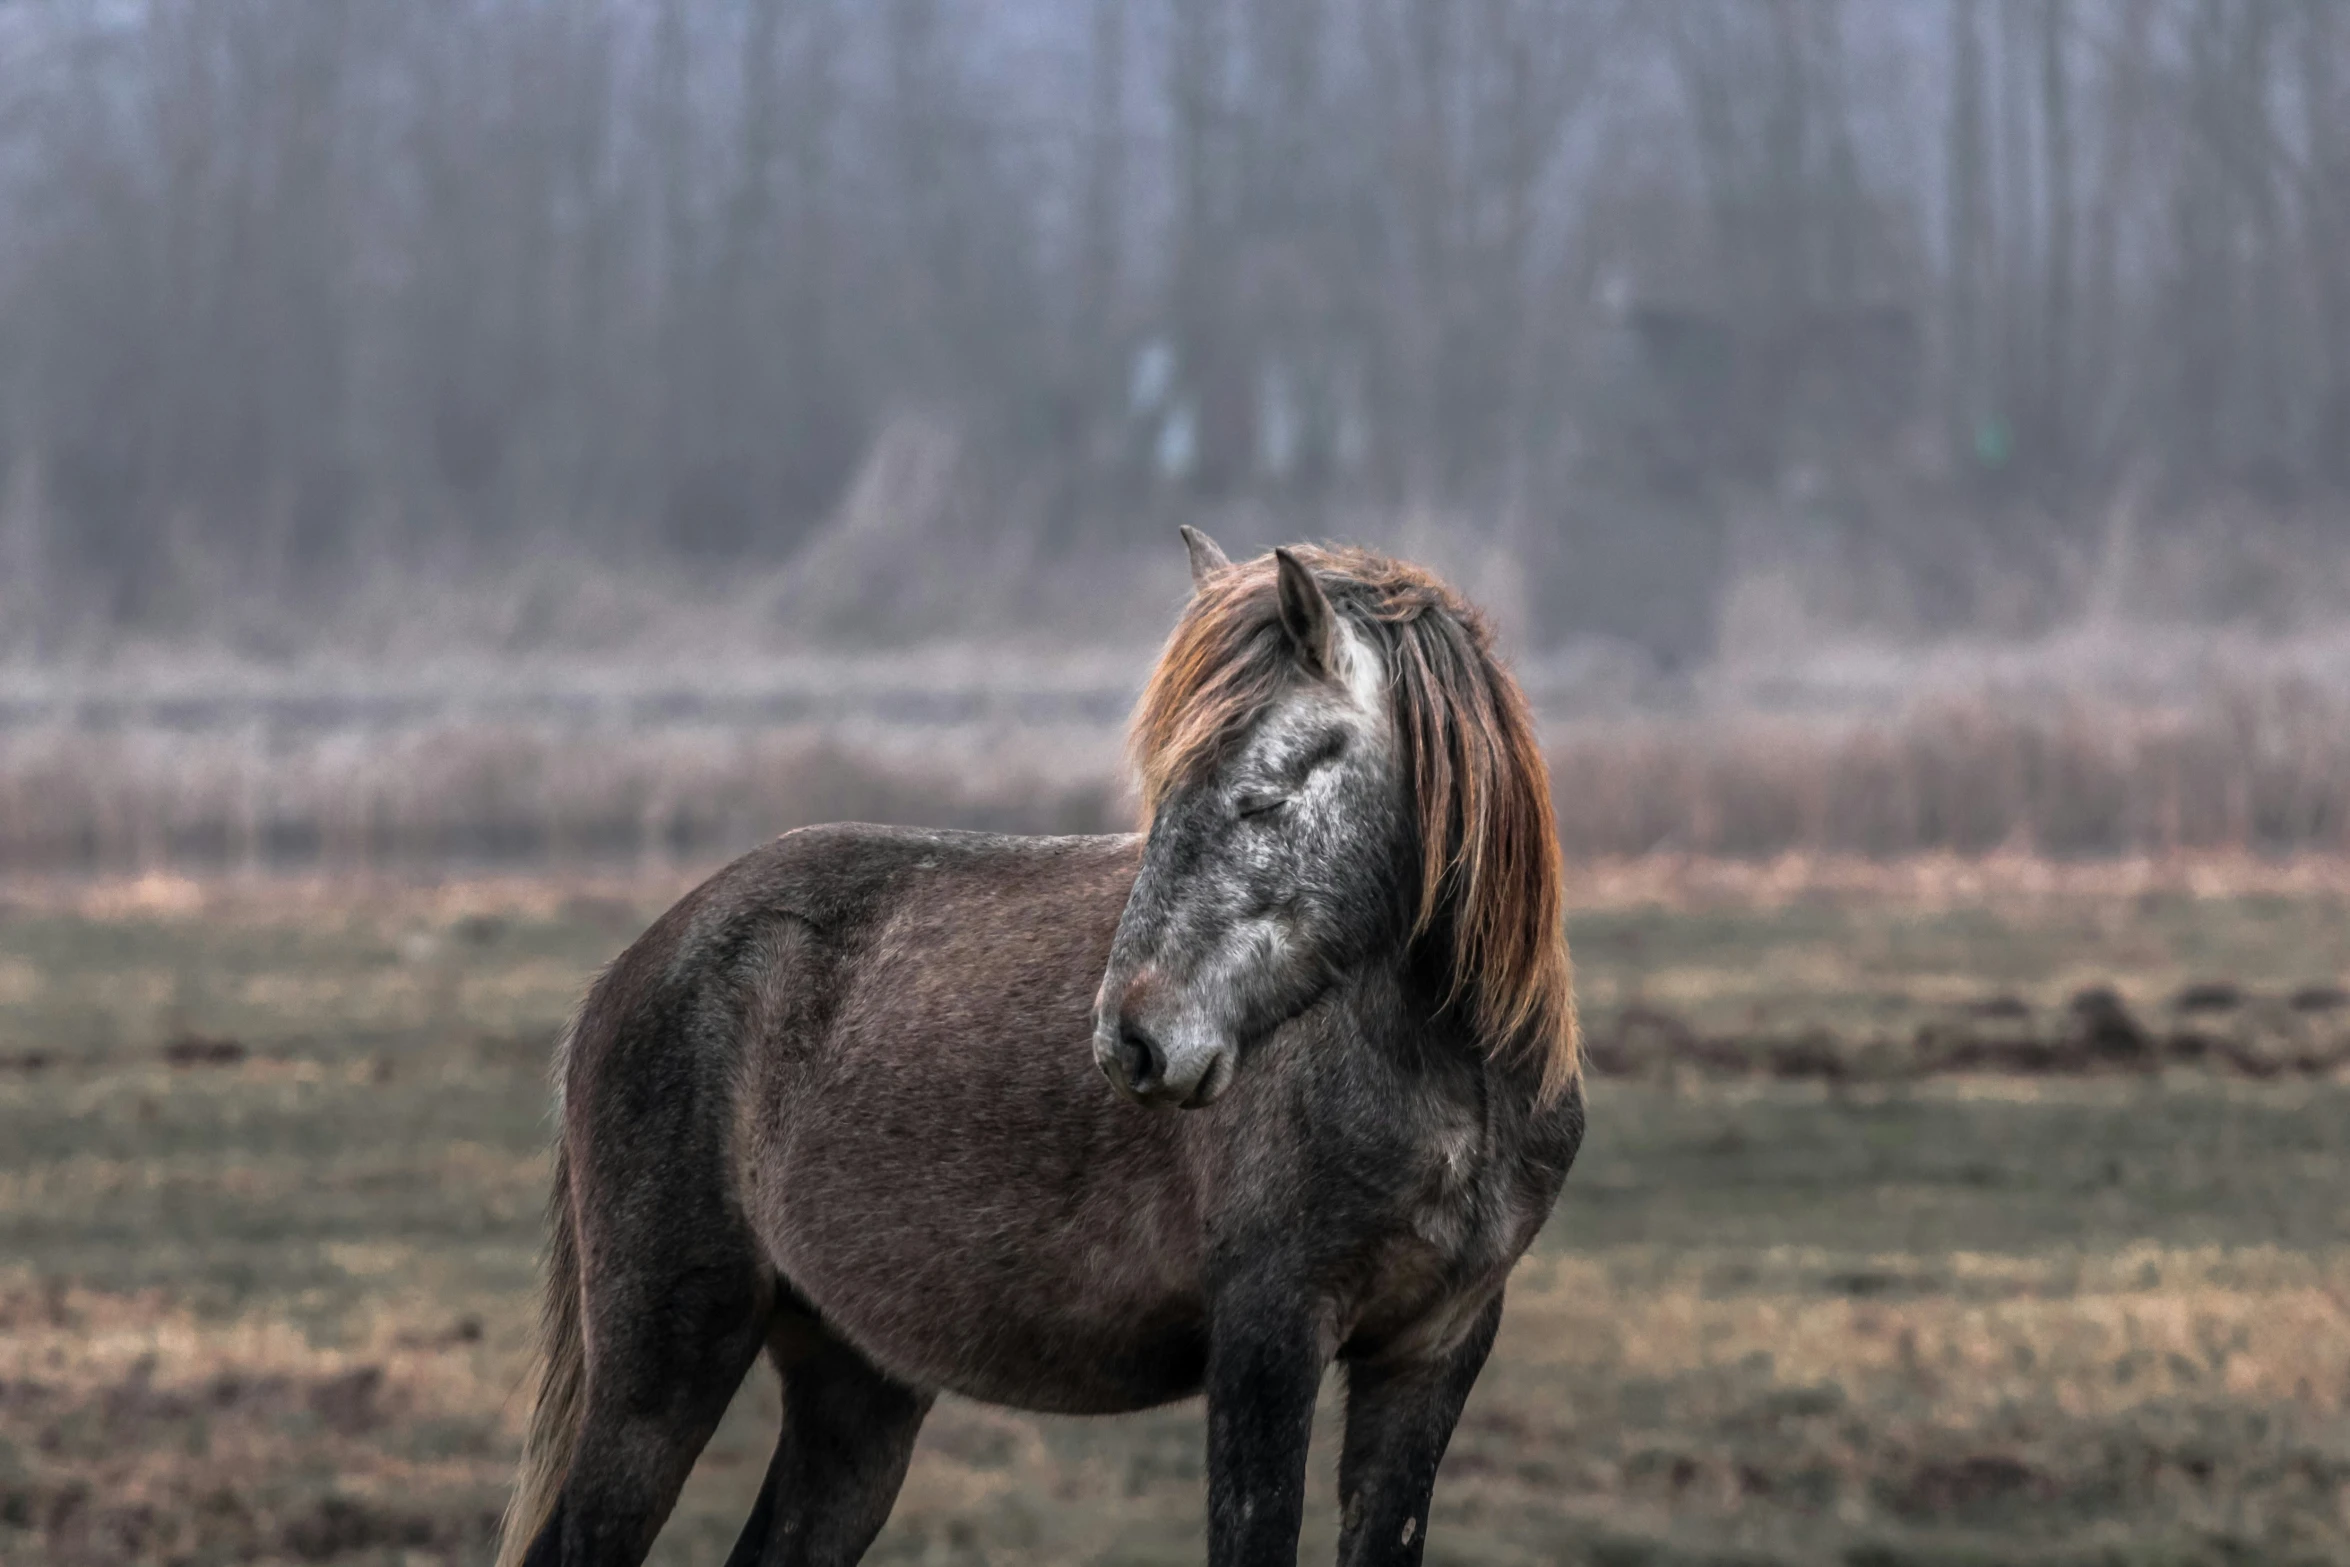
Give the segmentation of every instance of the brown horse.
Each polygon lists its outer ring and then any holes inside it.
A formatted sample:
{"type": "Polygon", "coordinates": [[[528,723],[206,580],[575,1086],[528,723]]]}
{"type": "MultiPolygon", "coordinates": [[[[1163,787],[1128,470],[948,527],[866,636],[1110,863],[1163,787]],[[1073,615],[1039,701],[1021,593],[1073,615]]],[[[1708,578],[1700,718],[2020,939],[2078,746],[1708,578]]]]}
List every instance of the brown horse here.
{"type": "Polygon", "coordinates": [[[725,868],[667,913],[596,982],[559,1058],[560,1116],[539,1394],[500,1567],[635,1567],[741,1379],[764,1348],[784,1381],[782,1436],[732,1566],[855,1563],[889,1515],[923,1418],[939,1391],[1034,1410],[1106,1414],[1207,1393],[1209,1558],[1214,1567],[1295,1561],[1310,1418],[1325,1367],[1346,1366],[1342,1562],[1417,1563],[1437,1464],[1498,1327],[1505,1279],[1552,1209],[1585,1120],[1549,785],[1523,700],[1470,607],[1425,571],[1358,550],[1300,548],[1235,565],[1189,529],[1196,590],[1145,692],[1133,732],[1149,831],[1138,837],[1030,839],[846,825],[795,831],[725,868]]]}

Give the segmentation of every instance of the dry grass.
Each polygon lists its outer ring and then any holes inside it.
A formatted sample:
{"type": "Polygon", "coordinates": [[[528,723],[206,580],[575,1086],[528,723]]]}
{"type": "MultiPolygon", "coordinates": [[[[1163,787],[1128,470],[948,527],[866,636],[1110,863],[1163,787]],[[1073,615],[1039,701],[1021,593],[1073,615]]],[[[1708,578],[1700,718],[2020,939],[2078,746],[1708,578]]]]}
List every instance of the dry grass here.
{"type": "MultiPolygon", "coordinates": [[[[1747,1265],[1633,1246],[1545,1258],[1522,1272],[1497,1360],[1456,1438],[1434,1527],[1444,1561],[1528,1562],[1743,1547],[1759,1559],[1804,1560],[1829,1538],[1911,1540],[1922,1561],[1949,1535],[2036,1555],[2064,1541],[2072,1515],[2114,1514],[2119,1526],[2090,1531],[2110,1560],[2166,1559],[2165,1541],[2247,1538],[2315,1562],[2350,1544],[2350,1263],[2271,1248],[2179,1250],[2146,1243],[2084,1261],[1778,1249],[1747,1265]]],[[[122,1295],[25,1281],[0,1293],[7,1423],[36,1449],[33,1478],[5,1494],[9,1518],[51,1561],[468,1559],[482,1548],[518,1436],[513,1338],[390,1281],[410,1258],[382,1247],[341,1259],[385,1288],[332,1348],[280,1316],[201,1317],[154,1290],[122,1295]]],[[[947,1400],[930,1425],[880,1555],[883,1560],[1174,1561],[1198,1552],[1197,1411],[1109,1424],[1039,1419],[947,1400]]],[[[670,1560],[714,1560],[748,1502],[777,1397],[762,1373],[713,1447],[662,1553],[670,1560]]],[[[1315,1477],[1309,1556],[1327,1552],[1332,1502],[1326,1457],[1315,1477]]],[[[1325,1456],[1337,1429],[1327,1408],[1318,1433],[1325,1456]]]]}
{"type": "Polygon", "coordinates": [[[353,1343],[327,1349],[291,1321],[259,1313],[217,1321],[174,1303],[162,1289],[118,1294],[22,1277],[0,1292],[0,1385],[6,1386],[6,1430],[31,1440],[34,1471],[8,1491],[4,1505],[18,1538],[56,1561],[323,1559],[393,1546],[471,1553],[489,1526],[505,1456],[496,1383],[507,1368],[481,1346],[481,1321],[412,1302],[387,1302],[357,1325],[353,1343]]]}
{"type": "Polygon", "coordinates": [[[1919,854],[2170,855],[2183,851],[2350,852],[2350,701],[2314,683],[2283,681],[2262,688],[2213,690],[2185,706],[2139,707],[2083,700],[1933,699],[1876,716],[1728,717],[1587,724],[1554,738],[1551,764],[1569,851],[1590,856],[1663,850],[1751,858],[1785,852],[1876,857],[1919,854]]]}
{"type": "Polygon", "coordinates": [[[1585,912],[1653,908],[1685,911],[1771,912],[1801,905],[1886,906],[1914,913],[1976,907],[2129,906],[2150,900],[2209,902],[2262,898],[2305,900],[2322,905],[2350,904],[2350,854],[2265,855],[2225,849],[2059,859],[2010,849],[1975,855],[1942,851],[1886,856],[1791,851],[1764,857],[1736,858],[1675,853],[1599,856],[1573,864],[1572,904],[1585,912]]]}
{"type": "MultiPolygon", "coordinates": [[[[2317,1078],[2257,1084],[2186,1067],[2140,1077],[2067,1080],[1984,1076],[1843,1085],[1659,1077],[1594,1084],[1593,1131],[1558,1217],[1517,1280],[1503,1340],[1447,1462],[1430,1559],[1450,1563],[2350,1561],[2350,1084],[2317,1078]]],[[[480,1559],[511,1465],[544,1176],[545,1048],[583,978],[677,890],[677,874],[558,881],[20,884],[0,915],[0,1561],[81,1564],[319,1560],[406,1566],[480,1559]]],[[[2260,996],[2343,974],[2349,902],[2339,878],[2294,893],[2257,866],[2202,867],[2201,896],[2112,896],[2114,867],[2048,872],[2003,859],[1988,867],[1609,868],[1610,897],[1575,917],[1589,1010],[1669,1006],[1708,1029],[1866,1029],[1895,996],[1922,1010],[1993,988],[2039,1006],[2094,978],[2153,1016],[2182,982],[2225,978],[2260,996]]],[[[1196,1404],[1111,1422],[1031,1418],[948,1401],[929,1426],[880,1562],[1197,1562],[1203,1432],[1196,1404]]],[[[721,1561],[755,1488],[777,1409],[764,1373],[738,1399],[659,1549],[666,1565],[721,1561]]],[[[1319,1429],[1306,1560],[1332,1547],[1333,1394],[1319,1429]]]]}
{"type": "MultiPolygon", "coordinates": [[[[1881,857],[1800,851],[1741,858],[1668,852],[1574,857],[1569,868],[1571,917],[1638,911],[1772,913],[1799,907],[1892,908],[1910,915],[1964,909],[2129,908],[2147,902],[2223,903],[2259,898],[2292,900],[2323,908],[2350,904],[2350,854],[2271,856],[2223,849],[2059,859],[2011,850],[1972,855],[1940,851],[1881,857]]],[[[0,876],[0,908],[109,920],[217,915],[243,920],[301,917],[455,919],[472,914],[550,920],[573,914],[663,907],[724,862],[714,854],[543,870],[389,865],[350,869],[162,867],[127,874],[18,868],[0,876]]]]}
{"type": "MultiPolygon", "coordinates": [[[[777,726],[739,715],[724,722],[425,719],[384,728],[266,725],[190,734],[71,725],[0,727],[0,866],[68,871],[311,869],[346,876],[378,867],[668,865],[724,855],[795,825],[841,817],[1034,831],[1113,831],[1131,819],[1111,718],[1029,729],[1014,694],[946,727],[840,720],[777,726]]],[[[2350,856],[2350,700],[2311,679],[2212,686],[2194,700],[2150,705],[2037,695],[1922,699],[1871,714],[1758,715],[1752,711],[1553,721],[1546,730],[1561,834],[1575,860],[1685,854],[1707,859],[1964,857],[2350,856]]]]}
{"type": "Polygon", "coordinates": [[[1106,775],[1054,782],[1015,767],[993,766],[983,778],[863,752],[811,731],[578,733],[540,727],[467,724],[385,735],[331,733],[274,741],[260,734],[189,739],[62,732],[0,736],[0,864],[23,870],[131,871],[307,868],[344,878],[385,866],[632,864],[660,867],[743,847],[791,827],[838,819],[929,822],[1027,832],[1103,831],[1112,814],[1106,775]]]}

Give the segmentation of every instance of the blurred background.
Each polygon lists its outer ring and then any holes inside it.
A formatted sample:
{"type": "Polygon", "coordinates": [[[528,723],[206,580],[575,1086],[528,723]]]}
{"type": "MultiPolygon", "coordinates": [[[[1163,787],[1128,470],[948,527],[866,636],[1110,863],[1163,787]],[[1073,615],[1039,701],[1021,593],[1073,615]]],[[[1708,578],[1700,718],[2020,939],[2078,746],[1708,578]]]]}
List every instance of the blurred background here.
{"type": "Polygon", "coordinates": [[[1242,549],[1322,536],[1375,543],[1437,563],[1490,608],[1560,747],[1561,805],[1577,852],[2342,846],[2350,519],[2350,15],[2322,0],[1690,0],[1361,0],[882,0],[13,0],[0,26],[0,856],[64,869],[696,856],[844,812],[1040,827],[1118,822],[1117,726],[1183,591],[1178,520],[1242,549]]]}
{"type": "MultiPolygon", "coordinates": [[[[1455,1567],[2170,1567],[2350,1563],[2350,155],[2350,3],[2297,0],[0,0],[0,1563],[399,1566],[485,1561],[516,1451],[546,1185],[548,1049],[592,973],[713,865],[788,827],[838,817],[1045,832],[1126,829],[1125,716],[1188,591],[1179,522],[1245,552],[1308,537],[1369,543],[1431,563],[1486,607],[1538,714],[1555,784],[1591,1073],[1592,1133],[1445,1464],[1428,1559],[1455,1567]]],[[[1202,1560],[1199,1406],[1108,1423],[1031,1417],[945,1399],[874,1559],[930,1567],[1202,1560]]],[[[716,1567],[752,1501],[779,1409],[758,1372],[703,1459],[655,1559],[716,1567]]],[[[1333,1549],[1333,1398],[1318,1426],[1306,1552],[1333,1549]]]]}

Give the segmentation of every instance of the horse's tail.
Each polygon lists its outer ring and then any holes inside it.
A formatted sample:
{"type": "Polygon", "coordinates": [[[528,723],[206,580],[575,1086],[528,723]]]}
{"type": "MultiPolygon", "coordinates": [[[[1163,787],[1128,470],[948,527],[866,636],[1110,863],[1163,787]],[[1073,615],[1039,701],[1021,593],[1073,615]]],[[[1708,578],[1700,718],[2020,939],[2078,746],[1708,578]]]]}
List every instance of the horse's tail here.
{"type": "Polygon", "coordinates": [[[582,1282],[574,1219],[570,1209],[568,1157],[558,1139],[549,1211],[550,1239],[546,1258],[538,1341],[538,1367],[533,1408],[514,1492],[504,1515],[496,1567],[520,1567],[532,1544],[555,1510],[584,1408],[585,1356],[581,1317],[582,1282]]]}

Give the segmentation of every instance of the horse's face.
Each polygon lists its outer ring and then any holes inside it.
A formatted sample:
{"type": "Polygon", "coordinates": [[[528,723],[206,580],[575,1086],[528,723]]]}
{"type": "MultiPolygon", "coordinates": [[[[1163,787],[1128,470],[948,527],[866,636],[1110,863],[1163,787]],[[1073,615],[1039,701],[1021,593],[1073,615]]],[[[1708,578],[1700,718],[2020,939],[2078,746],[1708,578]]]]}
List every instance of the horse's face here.
{"type": "Polygon", "coordinates": [[[1214,772],[1168,791],[1154,814],[1137,879],[1120,922],[1095,1008],[1096,1063],[1119,1091],[1145,1104],[1200,1107],[1229,1087],[1251,1046],[1306,1009],[1343,976],[1398,940],[1403,886],[1411,885],[1409,816],[1382,666],[1372,641],[1337,617],[1308,570],[1282,557],[1282,619],[1297,666],[1279,694],[1214,772]]]}

